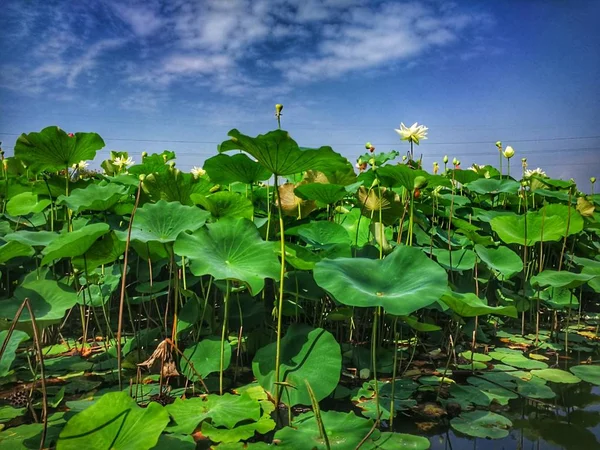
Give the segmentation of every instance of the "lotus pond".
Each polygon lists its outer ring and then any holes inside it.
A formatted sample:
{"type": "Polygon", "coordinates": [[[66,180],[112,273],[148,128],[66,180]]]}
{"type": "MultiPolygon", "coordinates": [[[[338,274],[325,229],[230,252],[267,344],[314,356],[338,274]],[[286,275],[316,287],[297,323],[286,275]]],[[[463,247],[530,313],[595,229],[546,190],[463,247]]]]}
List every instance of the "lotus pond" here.
{"type": "Polygon", "coordinates": [[[173,152],[145,155],[136,165],[126,152],[111,152],[98,171],[85,170],[105,145],[98,133],[68,133],[54,126],[18,137],[11,157],[2,156],[0,189],[0,447],[14,449],[266,449],[421,449],[596,448],[600,446],[600,313],[600,196],[570,181],[549,178],[541,171],[526,171],[526,160],[510,172],[512,150],[497,142],[500,165],[461,169],[458,160],[426,172],[412,152],[422,134],[402,128],[411,151],[401,159],[399,152],[380,153],[370,143],[355,166],[330,147],[302,148],[281,128],[253,138],[233,129],[212,158],[188,174],[177,169],[173,152]]]}

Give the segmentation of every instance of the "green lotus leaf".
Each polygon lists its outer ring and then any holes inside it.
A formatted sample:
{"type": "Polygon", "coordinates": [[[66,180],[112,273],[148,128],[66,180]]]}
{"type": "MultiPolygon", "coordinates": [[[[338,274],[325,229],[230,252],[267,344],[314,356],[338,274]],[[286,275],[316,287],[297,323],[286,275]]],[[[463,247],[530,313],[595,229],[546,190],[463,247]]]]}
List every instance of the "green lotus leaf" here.
{"type": "MultiPolygon", "coordinates": [[[[44,425],[41,423],[33,423],[31,424],[21,425],[0,431],[0,448],[14,450],[34,450],[40,448],[40,443],[44,425]]],[[[58,413],[51,415],[48,419],[48,426],[43,448],[50,448],[52,443],[56,442],[59,434],[64,425],[63,413],[58,413]]]]}
{"type": "Polygon", "coordinates": [[[279,275],[280,265],[274,251],[272,243],[266,242],[262,240],[254,223],[246,219],[239,219],[227,219],[210,224],[190,235],[184,233],[179,236],[174,246],[175,253],[181,256],[189,257],[191,261],[191,272],[197,276],[209,274],[213,276],[218,280],[238,280],[248,284],[253,296],[262,290],[265,278],[277,279],[279,275]]]}
{"type": "Polygon", "coordinates": [[[556,288],[563,288],[572,289],[588,282],[599,275],[595,274],[576,273],[565,271],[545,270],[530,278],[531,285],[534,287],[541,287],[539,288],[550,286],[556,288]]]}
{"type": "Polygon", "coordinates": [[[582,380],[574,375],[566,371],[560,369],[548,368],[549,369],[533,370],[532,369],[531,374],[543,379],[547,381],[558,383],[573,384],[578,383],[582,380]]]}
{"type": "MultiPolygon", "coordinates": [[[[321,411],[321,417],[329,443],[329,448],[319,433],[319,426],[312,412],[302,414],[294,419],[294,428],[286,427],[279,430],[275,433],[275,437],[279,442],[277,446],[283,449],[292,450],[324,450],[328,448],[339,450],[354,450],[366,435],[370,432],[374,422],[357,416],[352,412],[345,413],[336,411],[321,411]]],[[[372,439],[380,436],[378,431],[372,434],[372,439]]]]}
{"type": "Polygon", "coordinates": [[[52,203],[50,199],[38,199],[38,195],[31,192],[24,192],[14,196],[7,202],[6,207],[7,213],[13,216],[24,216],[33,213],[40,213],[52,203]]]}
{"type": "Polygon", "coordinates": [[[335,203],[344,198],[348,193],[345,187],[337,184],[313,183],[308,183],[296,187],[294,191],[299,198],[306,200],[314,200],[323,204],[330,205],[335,203]]]}
{"type": "Polygon", "coordinates": [[[351,240],[352,245],[359,247],[362,247],[369,242],[371,237],[370,230],[371,219],[362,216],[360,208],[353,208],[349,213],[342,216],[340,224],[345,228],[351,240]]]}
{"type": "Polygon", "coordinates": [[[460,404],[462,409],[465,410],[472,409],[472,405],[486,407],[490,405],[492,400],[479,388],[475,386],[465,385],[461,385],[454,383],[449,386],[449,393],[453,398],[453,400],[460,404]]]}
{"type": "MultiPolygon", "coordinates": [[[[147,156],[142,159],[142,163],[131,166],[128,170],[131,174],[138,176],[142,174],[147,175],[157,173],[167,173],[170,169],[169,162],[175,159],[176,155],[173,151],[166,150],[160,153],[155,153],[147,156]]],[[[115,152],[118,156],[130,156],[124,152],[115,152]]],[[[110,155],[113,155],[112,151],[110,155]]]]}
{"type": "Polygon", "coordinates": [[[182,172],[175,168],[169,168],[165,171],[152,173],[146,176],[143,181],[142,186],[144,190],[150,197],[154,201],[164,200],[168,202],[178,202],[184,205],[193,205],[191,198],[192,194],[208,195],[214,186],[209,181],[202,177],[196,178],[191,174],[182,172]]]}
{"type": "Polygon", "coordinates": [[[425,450],[429,449],[431,445],[429,441],[426,437],[402,433],[384,432],[377,437],[373,437],[366,442],[361,448],[367,450],[374,450],[378,449],[385,450],[410,449],[417,450],[425,450]]]}
{"type": "Polygon", "coordinates": [[[263,181],[269,179],[273,173],[259,163],[252,160],[245,154],[240,153],[232,156],[220,154],[205,160],[204,167],[212,182],[225,185],[237,182],[241,182],[247,184],[253,184],[259,181],[263,181]]]}
{"type": "Polygon", "coordinates": [[[56,171],[65,169],[84,160],[93,160],[98,150],[104,147],[105,143],[97,133],[85,133],[79,132],[70,137],[66,132],[55,126],[50,126],[38,132],[23,134],[17,139],[14,149],[14,156],[22,161],[35,173],[43,170],[56,171]]]}
{"type": "Polygon", "coordinates": [[[459,417],[452,419],[450,423],[453,429],[469,436],[475,437],[495,439],[500,439],[506,437],[509,433],[508,429],[512,427],[512,423],[508,418],[492,412],[484,411],[475,411],[471,412],[463,413],[459,417]]]}
{"type": "Polygon", "coordinates": [[[466,249],[462,249],[450,251],[446,249],[433,249],[432,252],[436,257],[438,263],[442,266],[448,269],[458,271],[470,270],[474,268],[476,260],[475,254],[472,250],[466,249]]]}
{"type": "Polygon", "coordinates": [[[113,262],[120,258],[125,252],[126,243],[120,240],[117,236],[115,232],[110,232],[99,239],[82,255],[72,259],[73,266],[81,270],[88,269],[86,270],[91,271],[99,266],[108,264],[113,262]]]}
{"type": "Polygon", "coordinates": [[[257,421],[239,425],[231,429],[222,427],[217,428],[206,421],[203,422],[201,428],[202,435],[207,437],[213,442],[234,443],[251,438],[257,433],[264,435],[275,429],[276,425],[274,420],[267,416],[263,416],[257,421]]]}
{"type": "MultiPolygon", "coordinates": [[[[137,211],[132,225],[131,236],[131,240],[146,243],[152,241],[163,243],[174,242],[180,234],[186,231],[195,231],[202,227],[210,215],[209,213],[193,206],[187,206],[175,201],[168,202],[164,200],[161,200],[154,204],[150,203],[146,204],[137,211]]],[[[127,232],[117,232],[117,236],[122,240],[125,241],[127,237],[127,232]]]]}
{"type": "Polygon", "coordinates": [[[441,298],[441,301],[453,310],[457,314],[463,317],[473,317],[481,315],[490,314],[504,315],[515,318],[517,317],[517,309],[513,306],[505,306],[493,307],[489,306],[481,299],[473,293],[467,293],[463,294],[451,291],[447,291],[441,298]]]}
{"type": "MultiPolygon", "coordinates": [[[[20,343],[29,339],[28,333],[18,330],[14,330],[0,360],[0,378],[6,377],[10,372],[10,368],[16,356],[15,353],[20,343]]],[[[5,341],[9,331],[4,330],[0,332],[0,348],[4,346],[5,341]]]]}
{"type": "Polygon", "coordinates": [[[523,268],[523,263],[520,257],[513,251],[507,247],[503,246],[500,246],[496,248],[485,247],[479,244],[475,245],[474,249],[480,259],[491,269],[498,272],[500,281],[509,279],[516,274],[521,272],[523,268]]]}
{"type": "Polygon", "coordinates": [[[232,150],[243,150],[257,159],[260,164],[271,172],[279,176],[295,174],[311,169],[326,172],[343,171],[350,165],[348,161],[329,147],[323,147],[316,149],[301,148],[290,136],[288,132],[281,130],[272,131],[264,135],[259,135],[255,138],[241,134],[238,130],[233,129],[227,134],[232,138],[222,143],[218,149],[220,153],[232,150]]]}
{"type": "MultiPolygon", "coordinates": [[[[521,395],[525,397],[537,399],[550,399],[556,397],[556,393],[548,386],[546,384],[528,381],[516,380],[517,386],[517,392],[521,395]]],[[[533,379],[539,379],[534,377],[533,379]]]]}
{"type": "Polygon", "coordinates": [[[245,393],[241,395],[233,395],[226,392],[223,396],[211,394],[204,398],[176,399],[174,403],[167,406],[166,409],[173,419],[175,423],[167,428],[167,431],[174,433],[191,434],[203,420],[210,418],[213,426],[222,426],[232,429],[239,423],[247,420],[258,421],[261,416],[261,408],[259,402],[245,393]]]}
{"type": "Polygon", "coordinates": [[[95,223],[97,224],[87,225],[75,231],[62,233],[47,246],[42,252],[43,257],[41,264],[45,265],[59,259],[68,257],[72,258],[84,254],[93,244],[99,237],[105,234],[110,230],[110,225],[103,223],[95,223]]]}
{"type": "Polygon", "coordinates": [[[145,450],[153,448],[157,443],[160,435],[170,420],[167,411],[156,402],[150,402],[146,408],[139,407],[133,399],[125,392],[112,392],[103,395],[97,402],[72,417],[61,432],[57,444],[57,450],[79,450],[83,448],[95,448],[133,450],[145,450]]]}
{"type": "Polygon", "coordinates": [[[577,309],[579,306],[579,302],[577,297],[569,288],[556,288],[550,287],[543,290],[539,291],[540,298],[543,302],[543,303],[552,308],[557,310],[568,308],[577,309]]]}
{"type": "Polygon", "coordinates": [[[398,187],[402,186],[409,191],[414,190],[414,179],[419,176],[427,177],[427,172],[420,170],[416,170],[407,165],[400,164],[398,165],[385,165],[376,169],[377,176],[380,178],[382,185],[392,187],[398,187]]]}
{"type": "Polygon", "coordinates": [[[576,366],[573,366],[568,369],[579,378],[586,382],[596,385],[596,386],[600,386],[600,366],[588,365],[580,365],[576,366]]]}
{"type": "Polygon", "coordinates": [[[62,194],[58,199],[58,204],[66,204],[69,208],[75,212],[86,211],[106,211],[117,203],[122,197],[128,193],[129,189],[125,186],[113,183],[103,185],[91,184],[82,189],[74,189],[67,198],[62,194]]]}
{"type": "Polygon", "coordinates": [[[30,245],[16,241],[10,241],[5,244],[0,246],[0,265],[9,261],[14,258],[21,257],[29,257],[34,255],[35,251],[30,245]]]}
{"type": "Polygon", "coordinates": [[[533,369],[545,369],[549,366],[542,361],[538,361],[531,359],[525,357],[520,355],[508,355],[502,359],[502,363],[513,367],[530,370],[533,369]]]}
{"type": "MultiPolygon", "coordinates": [[[[203,378],[212,373],[220,371],[220,354],[221,340],[217,337],[211,336],[204,339],[198,343],[185,349],[184,354],[186,358],[190,361],[194,368],[203,378]]],[[[197,377],[185,359],[181,359],[181,368],[182,372],[188,379],[196,381],[197,377]]],[[[224,348],[224,363],[223,370],[228,369],[231,358],[231,345],[226,341],[224,348]]]]}
{"type": "Polygon", "coordinates": [[[14,241],[30,246],[41,246],[45,247],[49,245],[53,240],[60,235],[57,233],[43,230],[33,231],[24,230],[20,230],[15,232],[7,234],[3,239],[7,241],[14,241]]]}
{"type": "MultiPolygon", "coordinates": [[[[340,379],[341,367],[341,351],[339,345],[331,333],[321,328],[314,329],[306,325],[294,324],[287,331],[281,342],[281,352],[280,381],[288,383],[292,386],[283,389],[281,397],[283,402],[290,406],[312,404],[306,385],[305,380],[309,382],[318,401],[322,400],[334,391],[340,379]]],[[[271,343],[257,351],[252,363],[252,370],[260,385],[275,397],[277,387],[275,383],[276,343],[271,343]]]]}
{"type": "MultiPolygon", "coordinates": [[[[66,285],[52,280],[37,280],[26,282],[22,284],[15,290],[14,297],[0,302],[0,317],[5,319],[12,320],[21,304],[25,298],[29,298],[36,321],[45,321],[58,320],[63,318],[65,311],[74,306],[77,301],[77,295],[73,289],[66,285]]],[[[19,322],[31,322],[28,310],[25,308],[21,314],[19,322]]]]}
{"type": "Polygon", "coordinates": [[[516,194],[520,188],[520,183],[516,181],[508,179],[480,178],[466,184],[465,187],[471,191],[480,194],[496,194],[501,193],[516,194]]]}
{"type": "Polygon", "coordinates": [[[192,194],[191,198],[194,203],[200,205],[205,209],[210,212],[215,219],[230,218],[241,218],[252,219],[254,212],[254,208],[251,200],[236,193],[224,191],[220,191],[210,195],[206,196],[199,194],[192,194]]]}
{"type": "Polygon", "coordinates": [[[447,176],[448,178],[456,181],[461,184],[465,185],[473,182],[478,179],[482,177],[482,175],[479,175],[477,172],[470,170],[453,169],[448,171],[447,176]]]}
{"type": "Polygon", "coordinates": [[[566,233],[572,235],[580,233],[583,229],[584,225],[584,221],[582,216],[576,208],[561,204],[554,203],[545,205],[540,211],[541,213],[546,215],[546,217],[551,216],[556,216],[562,219],[564,224],[563,235],[566,233]]]}
{"type": "Polygon", "coordinates": [[[196,450],[196,443],[192,436],[187,435],[167,434],[161,434],[158,440],[157,444],[152,450],[196,450]]]}
{"type": "Polygon", "coordinates": [[[474,361],[487,362],[492,360],[492,358],[488,355],[480,353],[473,353],[470,351],[465,351],[460,354],[462,357],[470,361],[472,360],[474,361]]]}
{"type": "Polygon", "coordinates": [[[26,408],[15,408],[9,405],[0,407],[0,424],[3,424],[12,420],[16,418],[24,415],[27,410],[26,408]]]}
{"type": "Polygon", "coordinates": [[[325,259],[315,264],[314,277],[318,285],[332,294],[336,300],[346,305],[367,307],[382,306],[387,313],[397,315],[409,315],[419,309],[430,305],[438,300],[447,289],[447,273],[438,264],[426,257],[420,249],[416,248],[401,246],[383,260],[373,260],[365,258],[349,258],[325,259]]]}
{"type": "Polygon", "coordinates": [[[287,230],[287,234],[291,236],[296,235],[309,245],[319,248],[325,248],[335,244],[349,244],[350,240],[347,231],[341,225],[328,221],[314,221],[307,224],[301,225],[287,230]]]}

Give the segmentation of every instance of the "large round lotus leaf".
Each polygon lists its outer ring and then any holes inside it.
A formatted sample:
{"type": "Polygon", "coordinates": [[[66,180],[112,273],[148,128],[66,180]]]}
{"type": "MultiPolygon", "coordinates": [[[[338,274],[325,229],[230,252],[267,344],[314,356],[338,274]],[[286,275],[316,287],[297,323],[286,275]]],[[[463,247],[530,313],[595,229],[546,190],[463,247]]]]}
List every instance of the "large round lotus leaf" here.
{"type": "Polygon", "coordinates": [[[316,183],[308,183],[296,187],[294,191],[297,196],[305,200],[314,200],[327,205],[336,203],[347,195],[348,193],[344,186],[334,184],[316,183]]]}
{"type": "Polygon", "coordinates": [[[103,223],[95,223],[97,224],[87,225],[75,231],[64,233],[59,236],[50,243],[42,252],[43,257],[41,264],[45,265],[59,259],[67,257],[75,257],[84,254],[93,244],[99,237],[105,234],[110,230],[110,225],[103,223]]]}
{"type": "Polygon", "coordinates": [[[526,218],[522,215],[505,215],[494,217],[490,223],[494,232],[496,232],[502,241],[508,244],[524,244],[527,236],[527,247],[541,241],[556,241],[564,237],[565,230],[563,220],[557,216],[547,216],[544,218],[540,212],[527,212],[526,218]],[[527,224],[527,229],[524,228],[527,224]]]}
{"type": "Polygon", "coordinates": [[[328,221],[315,221],[308,224],[301,225],[292,229],[288,230],[290,235],[298,235],[303,241],[312,246],[319,247],[320,248],[335,244],[350,244],[350,239],[346,230],[341,225],[328,221]]]}
{"type": "Polygon", "coordinates": [[[375,449],[388,450],[408,449],[417,450],[426,450],[430,448],[430,441],[425,437],[402,433],[384,432],[379,435],[379,437],[373,437],[366,442],[361,448],[367,450],[377,450],[375,449]]]}
{"type": "Polygon", "coordinates": [[[360,208],[353,208],[349,213],[345,214],[341,218],[341,224],[346,230],[351,240],[352,245],[359,247],[362,247],[369,242],[371,238],[370,229],[371,219],[362,216],[360,208]]]}
{"type": "MultiPolygon", "coordinates": [[[[220,371],[220,354],[221,342],[219,338],[211,336],[190,347],[186,348],[183,355],[190,361],[196,371],[204,378],[211,373],[220,371]]],[[[189,380],[197,380],[197,376],[191,368],[186,360],[182,358],[181,363],[182,372],[189,380]]],[[[224,350],[224,370],[228,368],[231,360],[231,345],[225,341],[224,350]]]]}
{"type": "Polygon", "coordinates": [[[555,216],[560,217],[563,221],[563,234],[568,232],[568,235],[577,234],[583,230],[584,222],[582,215],[575,208],[565,205],[557,203],[552,203],[544,206],[540,211],[541,213],[546,215],[546,217],[551,216],[555,216]]]}
{"type": "MultiPolygon", "coordinates": [[[[370,432],[374,421],[358,417],[352,412],[345,413],[336,411],[321,411],[321,417],[331,449],[342,450],[354,450],[364,437],[370,432]]],[[[294,450],[324,450],[328,448],[324,439],[320,436],[318,423],[313,413],[309,412],[300,415],[294,419],[294,427],[285,427],[276,432],[274,438],[280,441],[277,446],[283,449],[294,450]]],[[[372,436],[379,437],[379,433],[377,430],[372,436]]]]}
{"type": "Polygon", "coordinates": [[[233,129],[227,134],[232,138],[222,143],[218,149],[220,153],[232,150],[242,150],[255,157],[263,166],[276,175],[289,175],[299,173],[311,169],[326,172],[342,171],[351,165],[345,158],[333,151],[331,147],[326,146],[316,149],[300,148],[296,142],[291,138],[288,132],[281,130],[272,131],[264,135],[259,135],[255,138],[241,134],[238,130],[233,129]]]}
{"type": "Polygon", "coordinates": [[[210,224],[191,235],[185,233],[180,235],[174,245],[174,250],[176,254],[190,258],[192,274],[199,276],[209,274],[220,280],[228,279],[241,281],[248,284],[253,296],[262,290],[265,278],[277,279],[279,275],[280,265],[274,251],[272,243],[263,241],[254,223],[244,218],[233,220],[229,219],[210,224]]]}
{"type": "Polygon", "coordinates": [[[109,264],[118,259],[123,255],[125,251],[126,243],[122,241],[117,237],[114,231],[103,236],[94,243],[83,255],[73,258],[72,261],[73,266],[81,270],[86,269],[90,271],[101,265],[109,264]]]}
{"type": "MultiPolygon", "coordinates": [[[[73,289],[66,285],[52,280],[36,280],[23,283],[14,291],[14,297],[0,302],[0,317],[6,319],[12,320],[21,304],[25,298],[29,298],[36,321],[48,321],[62,319],[66,310],[74,306],[77,301],[77,295],[73,289]]],[[[19,322],[28,322],[31,320],[26,307],[21,314],[19,322]]]]}
{"type": "MultiPolygon", "coordinates": [[[[548,386],[546,384],[535,382],[516,380],[517,386],[517,391],[521,396],[538,399],[548,399],[556,397],[556,393],[548,386]]],[[[540,380],[535,377],[532,378],[540,380]]]]}
{"type": "Polygon", "coordinates": [[[3,245],[0,245],[0,265],[14,258],[19,257],[27,257],[35,255],[35,251],[30,245],[15,241],[10,241],[3,245]]]}
{"type": "Polygon", "coordinates": [[[90,184],[86,188],[73,190],[68,197],[61,195],[58,199],[58,204],[66,204],[69,208],[75,212],[84,211],[104,211],[115,205],[127,193],[129,189],[125,186],[114,183],[110,183],[105,185],[90,184]]]}
{"type": "Polygon", "coordinates": [[[509,433],[508,429],[512,426],[512,422],[508,418],[492,412],[484,411],[474,411],[472,412],[462,413],[460,416],[451,420],[451,424],[452,428],[468,436],[484,438],[499,439],[506,437],[509,433]]]}
{"type": "Polygon", "coordinates": [[[252,160],[245,154],[240,153],[232,156],[220,154],[206,160],[203,166],[212,182],[223,185],[239,182],[250,184],[269,179],[273,173],[259,163],[252,160]]]}
{"type": "Polygon", "coordinates": [[[71,418],[60,433],[57,445],[57,450],[80,450],[85,448],[131,450],[145,450],[153,448],[157,443],[160,435],[170,420],[166,410],[156,402],[150,402],[146,408],[139,407],[133,399],[125,392],[112,392],[104,395],[95,403],[71,418]]]}
{"type": "Polygon", "coordinates": [[[398,315],[408,315],[437,301],[447,289],[447,272],[433,261],[426,257],[420,249],[402,246],[396,249],[383,260],[373,260],[365,258],[343,258],[322,260],[315,265],[314,276],[318,285],[332,294],[336,300],[346,305],[367,307],[382,306],[387,313],[398,315]]]}
{"type": "MultiPolygon", "coordinates": [[[[174,151],[165,150],[160,153],[153,153],[142,158],[141,164],[136,164],[130,167],[128,171],[131,174],[135,175],[136,182],[139,175],[144,174],[164,173],[171,169],[169,162],[177,157],[174,151]]],[[[119,156],[124,157],[130,156],[125,152],[111,152],[111,157],[119,156]]],[[[101,166],[108,172],[107,167],[113,171],[114,164],[104,164],[110,161],[104,161],[101,166]]]]}
{"type": "Polygon", "coordinates": [[[530,370],[533,369],[544,369],[548,367],[548,365],[542,361],[538,361],[531,359],[525,357],[520,355],[508,355],[502,359],[502,363],[513,367],[530,370]]]}
{"type": "Polygon", "coordinates": [[[202,422],[201,431],[202,435],[208,437],[212,442],[234,443],[251,438],[257,433],[261,435],[265,435],[271,431],[277,426],[274,420],[268,416],[262,416],[258,421],[241,424],[231,429],[223,427],[216,427],[206,421],[202,422]]]}
{"type": "Polygon", "coordinates": [[[42,211],[52,203],[50,199],[38,199],[38,195],[31,192],[24,192],[14,196],[7,202],[6,207],[7,213],[13,216],[23,216],[32,213],[38,213],[42,211]]]}
{"type": "Polygon", "coordinates": [[[569,369],[572,373],[584,381],[595,385],[600,386],[600,366],[588,365],[577,365],[579,366],[574,366],[569,369]]]}
{"type": "Polygon", "coordinates": [[[467,249],[462,249],[450,251],[446,249],[433,249],[432,252],[436,257],[439,264],[448,269],[458,271],[470,270],[474,267],[476,259],[475,253],[471,250],[467,249]]]}
{"type": "Polygon", "coordinates": [[[7,241],[14,241],[31,246],[41,246],[45,247],[49,245],[53,240],[59,236],[58,233],[42,230],[34,231],[20,230],[15,232],[7,234],[3,239],[7,241]]]}
{"type": "MultiPolygon", "coordinates": [[[[305,325],[293,324],[281,340],[280,381],[289,383],[292,387],[280,388],[283,392],[281,398],[283,402],[290,406],[301,404],[310,406],[311,400],[305,382],[308,381],[318,401],[322,400],[334,391],[340,379],[341,365],[341,351],[339,345],[331,333],[321,328],[314,329],[305,325]]],[[[275,395],[276,391],[275,378],[276,343],[272,343],[258,350],[253,360],[252,365],[253,372],[259,383],[264,389],[275,395]]]]}
{"type": "MultiPolygon", "coordinates": [[[[156,241],[162,243],[173,242],[184,231],[195,231],[202,227],[210,214],[194,206],[185,206],[175,201],[169,202],[162,200],[154,204],[149,203],[145,205],[137,211],[133,222],[131,234],[131,240],[136,240],[142,242],[156,241]]],[[[127,232],[120,232],[118,235],[120,239],[125,240],[127,236],[127,232]]]]}
{"type": "Polygon", "coordinates": [[[197,446],[192,436],[187,435],[167,434],[161,434],[155,447],[153,447],[153,450],[195,450],[197,446]]]}
{"type": "Polygon", "coordinates": [[[544,270],[537,275],[531,277],[530,282],[533,287],[544,287],[551,286],[555,288],[565,288],[569,289],[577,287],[586,283],[599,275],[593,274],[576,273],[565,271],[544,270]]]}
{"type": "Polygon", "coordinates": [[[507,306],[493,307],[489,306],[473,293],[467,293],[463,294],[451,291],[447,291],[441,298],[441,301],[453,310],[457,314],[463,317],[473,317],[488,314],[492,314],[503,315],[516,318],[517,316],[517,309],[513,306],[507,306]]]}
{"type": "Polygon", "coordinates": [[[252,219],[254,212],[254,208],[251,200],[237,193],[225,191],[223,191],[207,196],[192,193],[191,198],[194,203],[200,205],[205,209],[210,212],[213,217],[217,219],[226,218],[241,218],[252,219]]]}
{"type": "Polygon", "coordinates": [[[520,188],[520,183],[516,181],[508,179],[480,178],[465,185],[470,191],[482,194],[494,194],[503,193],[516,194],[520,188]]]}
{"type": "MultiPolygon", "coordinates": [[[[29,339],[29,336],[25,332],[18,330],[14,330],[6,347],[5,350],[0,359],[0,378],[3,378],[9,374],[11,365],[15,358],[15,353],[18,347],[21,342],[29,339]]],[[[9,331],[5,330],[0,332],[0,349],[4,344],[9,331]]]]}
{"type": "MultiPolygon", "coordinates": [[[[34,450],[40,448],[40,443],[43,430],[43,423],[32,423],[9,428],[0,431],[0,448],[12,450],[34,450]]],[[[44,448],[50,448],[52,443],[56,441],[60,432],[64,425],[63,413],[58,413],[48,417],[48,426],[44,444],[44,448]]]]}
{"type": "Polygon", "coordinates": [[[558,369],[548,368],[550,369],[532,370],[530,373],[534,375],[547,381],[558,383],[573,384],[578,383],[582,380],[574,375],[564,370],[558,369]]]}
{"type": "Polygon", "coordinates": [[[66,132],[55,126],[50,126],[38,132],[23,134],[18,138],[14,148],[14,156],[21,160],[34,172],[45,170],[55,171],[69,168],[83,160],[93,160],[98,150],[104,147],[104,142],[98,134],[77,132],[71,138],[66,132]]]}
{"type": "Polygon", "coordinates": [[[208,195],[214,186],[211,182],[202,177],[196,178],[192,175],[188,173],[184,173],[175,168],[168,168],[163,172],[151,173],[145,177],[142,186],[145,192],[149,194],[150,198],[155,201],[164,200],[168,202],[178,202],[184,205],[193,205],[191,198],[192,194],[208,195]]]}
{"type": "Polygon", "coordinates": [[[258,421],[261,415],[261,409],[259,401],[251,397],[247,392],[239,396],[226,393],[222,395],[211,394],[203,398],[196,397],[184,400],[176,399],[174,403],[167,406],[167,410],[175,422],[166,430],[173,433],[191,434],[201,421],[210,418],[214,426],[224,426],[230,429],[235,427],[240,422],[249,420],[258,421]]]}
{"type": "Polygon", "coordinates": [[[496,248],[487,247],[477,244],[474,249],[480,259],[491,269],[499,273],[499,278],[502,280],[507,280],[516,274],[521,272],[523,268],[523,263],[520,257],[513,251],[509,248],[504,246],[500,246],[496,248]]]}
{"type": "Polygon", "coordinates": [[[411,192],[414,188],[414,181],[417,176],[427,177],[428,173],[422,170],[416,170],[411,167],[402,164],[398,165],[388,165],[390,164],[377,168],[376,172],[383,185],[393,187],[398,187],[402,186],[411,192]]]}

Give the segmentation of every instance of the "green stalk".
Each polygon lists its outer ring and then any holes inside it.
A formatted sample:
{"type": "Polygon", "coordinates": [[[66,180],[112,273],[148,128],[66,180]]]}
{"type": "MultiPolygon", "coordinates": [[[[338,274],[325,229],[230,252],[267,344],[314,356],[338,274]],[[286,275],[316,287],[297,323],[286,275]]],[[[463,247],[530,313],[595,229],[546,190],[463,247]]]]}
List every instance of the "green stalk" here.
{"type": "Polygon", "coordinates": [[[224,305],[222,327],[221,339],[220,348],[220,360],[219,383],[219,387],[220,395],[223,395],[223,382],[225,342],[227,327],[228,313],[229,299],[231,287],[231,282],[228,278],[226,281],[226,290],[224,300],[224,305]]]}
{"type": "MultiPolygon", "coordinates": [[[[277,328],[276,351],[275,383],[280,383],[280,364],[282,323],[282,312],[284,291],[285,261],[285,241],[283,215],[278,186],[278,178],[275,174],[274,183],[274,187],[276,194],[279,217],[280,233],[280,240],[281,262],[280,275],[279,292],[277,314],[277,328]]],[[[280,389],[278,386],[275,398],[276,408],[279,403],[280,397],[280,389]]]]}
{"type": "Polygon", "coordinates": [[[376,424],[381,416],[379,401],[379,393],[377,375],[377,370],[376,366],[377,362],[376,354],[377,344],[377,338],[378,316],[380,315],[380,311],[381,307],[379,306],[374,310],[373,325],[371,341],[372,364],[374,383],[376,406],[377,419],[376,424]]]}
{"type": "Polygon", "coordinates": [[[393,424],[395,413],[395,383],[397,374],[398,356],[398,340],[397,325],[398,317],[395,317],[393,324],[394,348],[394,354],[392,382],[391,394],[390,417],[390,429],[393,429],[393,424]]]}

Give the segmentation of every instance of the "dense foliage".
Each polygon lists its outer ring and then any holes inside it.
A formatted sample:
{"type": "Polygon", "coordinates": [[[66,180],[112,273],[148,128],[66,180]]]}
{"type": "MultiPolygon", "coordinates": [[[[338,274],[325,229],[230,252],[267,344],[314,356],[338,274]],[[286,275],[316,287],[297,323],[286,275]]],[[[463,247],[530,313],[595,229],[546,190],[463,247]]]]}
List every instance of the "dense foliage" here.
{"type": "Polygon", "coordinates": [[[573,182],[548,178],[541,170],[527,171],[526,161],[509,175],[512,148],[503,149],[507,175],[490,165],[460,169],[460,161],[428,174],[413,157],[413,145],[425,138],[427,128],[415,126],[398,130],[411,149],[399,164],[399,152],[377,153],[370,143],[358,162],[358,176],[350,162],[329,147],[303,149],[282,129],[252,138],[234,129],[204,166],[186,174],[176,168],[174,152],[145,155],[137,165],[125,152],[114,152],[101,164],[102,173],[85,170],[105,143],[97,133],[68,134],[56,126],[18,137],[13,157],[3,158],[0,180],[0,344],[0,379],[5,405],[0,408],[0,445],[9,448],[73,448],[132,449],[209,447],[214,448],[365,449],[430,448],[428,438],[399,432],[398,423],[416,418],[449,423],[455,432],[474,437],[504,438],[514,423],[496,407],[518,398],[545,404],[562,384],[600,384],[600,365],[564,364],[558,360],[589,353],[591,362],[598,349],[595,309],[600,291],[600,196],[583,194],[573,182]]]}

